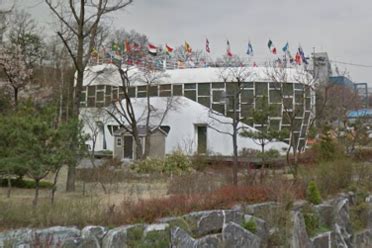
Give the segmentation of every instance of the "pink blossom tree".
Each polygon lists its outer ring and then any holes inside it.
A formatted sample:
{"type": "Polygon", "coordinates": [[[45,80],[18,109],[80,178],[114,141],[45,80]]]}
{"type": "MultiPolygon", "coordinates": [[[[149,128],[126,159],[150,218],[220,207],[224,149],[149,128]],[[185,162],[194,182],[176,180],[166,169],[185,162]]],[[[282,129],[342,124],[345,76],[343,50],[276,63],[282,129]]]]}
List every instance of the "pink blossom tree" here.
{"type": "Polygon", "coordinates": [[[6,86],[12,89],[13,93],[14,101],[14,105],[17,106],[18,104],[18,97],[20,90],[24,89],[27,84],[31,82],[32,73],[33,73],[32,69],[28,69],[21,49],[19,46],[11,46],[7,47],[0,47],[0,70],[4,73],[6,86]]]}

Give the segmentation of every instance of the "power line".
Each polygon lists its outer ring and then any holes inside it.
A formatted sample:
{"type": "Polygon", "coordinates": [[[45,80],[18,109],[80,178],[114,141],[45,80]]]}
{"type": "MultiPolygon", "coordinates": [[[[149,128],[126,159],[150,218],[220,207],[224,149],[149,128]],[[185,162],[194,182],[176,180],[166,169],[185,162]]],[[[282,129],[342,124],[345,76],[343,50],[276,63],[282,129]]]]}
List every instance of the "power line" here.
{"type": "Polygon", "coordinates": [[[344,62],[342,61],[330,60],[330,62],[338,63],[341,64],[354,66],[368,68],[372,68],[372,65],[359,64],[344,62]]]}

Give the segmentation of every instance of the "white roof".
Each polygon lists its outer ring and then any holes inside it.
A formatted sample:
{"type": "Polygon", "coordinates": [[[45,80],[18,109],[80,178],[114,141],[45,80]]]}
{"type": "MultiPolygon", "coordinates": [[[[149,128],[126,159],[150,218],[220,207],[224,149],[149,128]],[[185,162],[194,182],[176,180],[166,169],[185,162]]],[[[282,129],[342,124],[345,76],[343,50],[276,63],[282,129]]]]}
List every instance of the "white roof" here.
{"type": "MultiPolygon", "coordinates": [[[[153,83],[162,84],[199,83],[218,82],[232,82],[237,81],[237,78],[245,82],[276,82],[299,83],[310,85],[314,83],[313,77],[301,68],[255,67],[213,67],[197,68],[177,69],[167,70],[163,72],[153,72],[147,74],[135,67],[125,68],[125,70],[128,70],[128,75],[130,80],[130,84],[135,86],[140,85],[145,85],[149,78],[153,83]]],[[[103,85],[120,86],[122,81],[121,80],[119,72],[116,66],[111,64],[103,64],[101,65],[91,66],[86,68],[84,77],[83,86],[94,85],[103,85]]]]}

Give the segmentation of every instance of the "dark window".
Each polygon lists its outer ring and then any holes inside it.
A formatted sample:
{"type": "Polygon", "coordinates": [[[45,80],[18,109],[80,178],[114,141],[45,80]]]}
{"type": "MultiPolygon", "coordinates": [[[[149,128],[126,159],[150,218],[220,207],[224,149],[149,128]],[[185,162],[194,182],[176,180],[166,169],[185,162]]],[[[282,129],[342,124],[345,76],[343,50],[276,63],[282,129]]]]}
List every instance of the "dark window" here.
{"type": "Polygon", "coordinates": [[[97,97],[96,101],[104,101],[104,92],[97,92],[97,97]]]}
{"type": "Polygon", "coordinates": [[[80,101],[83,102],[87,101],[86,100],[86,93],[84,92],[82,92],[80,97],[80,101]]]}
{"type": "Polygon", "coordinates": [[[196,89],[196,84],[194,83],[192,84],[184,84],[184,89],[196,89]]]}
{"type": "Polygon", "coordinates": [[[263,95],[267,95],[268,93],[268,83],[258,83],[256,82],[255,84],[256,96],[263,95]]]}
{"type": "Polygon", "coordinates": [[[160,85],[160,91],[166,91],[171,90],[171,85],[169,84],[165,84],[167,85],[160,85]]]}
{"type": "Polygon", "coordinates": [[[222,114],[226,113],[225,112],[225,105],[223,104],[212,104],[212,108],[213,110],[218,112],[222,114]]]}
{"type": "Polygon", "coordinates": [[[253,104],[254,100],[254,97],[253,90],[243,90],[241,94],[241,101],[244,103],[253,104]]]}
{"type": "Polygon", "coordinates": [[[105,99],[105,105],[108,106],[111,102],[111,96],[106,96],[105,99]]]}
{"type": "Polygon", "coordinates": [[[224,83],[212,83],[212,88],[216,88],[221,89],[222,88],[223,90],[224,86],[224,83]]]}
{"type": "Polygon", "coordinates": [[[146,92],[138,92],[137,95],[138,98],[146,97],[147,96],[146,92]]]}
{"type": "Polygon", "coordinates": [[[173,96],[182,96],[182,85],[173,85],[173,96]]]}
{"type": "Polygon", "coordinates": [[[97,88],[97,90],[101,90],[105,88],[105,85],[98,85],[97,88]]]}
{"type": "Polygon", "coordinates": [[[295,94],[295,103],[299,103],[303,104],[304,98],[304,96],[303,91],[296,91],[295,94]]]}
{"type": "Polygon", "coordinates": [[[306,106],[306,110],[311,110],[311,99],[310,98],[306,98],[305,102],[306,106]]]}
{"type": "Polygon", "coordinates": [[[111,95],[111,86],[106,86],[106,89],[105,94],[107,95],[111,95]]]}
{"type": "Polygon", "coordinates": [[[280,126],[280,120],[270,120],[270,129],[277,130],[279,130],[280,126]]]}
{"type": "Polygon", "coordinates": [[[171,96],[171,91],[161,91],[160,94],[160,96],[171,96]]]}
{"type": "Polygon", "coordinates": [[[254,82],[244,82],[243,84],[244,88],[254,88],[253,83],[254,82]]]}
{"type": "Polygon", "coordinates": [[[135,87],[129,87],[128,90],[128,96],[131,97],[135,97],[135,89],[136,91],[135,87]]]}
{"type": "Polygon", "coordinates": [[[288,110],[289,109],[293,109],[293,99],[291,98],[284,98],[283,101],[284,109],[288,110]]]}
{"type": "Polygon", "coordinates": [[[88,96],[95,96],[95,86],[88,86],[88,96]]]}
{"type": "Polygon", "coordinates": [[[197,126],[197,152],[200,154],[205,154],[207,151],[207,126],[197,126]]]}
{"type": "Polygon", "coordinates": [[[87,106],[90,107],[95,107],[95,97],[88,97],[88,101],[87,106]]]}
{"type": "Polygon", "coordinates": [[[156,86],[149,86],[149,96],[158,96],[158,87],[156,86]]]}
{"type": "Polygon", "coordinates": [[[299,83],[296,83],[295,85],[295,89],[300,90],[304,90],[304,85],[299,83]]]}
{"type": "Polygon", "coordinates": [[[283,86],[283,95],[291,95],[292,97],[293,93],[293,84],[288,83],[284,83],[283,86]]]}
{"type": "Polygon", "coordinates": [[[241,104],[241,111],[242,117],[246,117],[244,118],[250,117],[252,116],[253,106],[254,105],[246,104],[241,104]]]}
{"type": "Polygon", "coordinates": [[[198,102],[203,105],[209,108],[210,106],[210,97],[198,97],[198,102]]]}
{"type": "Polygon", "coordinates": [[[184,96],[194,101],[196,101],[196,91],[185,91],[184,94],[184,96]]]}
{"type": "Polygon", "coordinates": [[[282,105],[280,104],[272,104],[270,105],[272,109],[272,117],[281,117],[282,111],[282,105]]]}
{"type": "Polygon", "coordinates": [[[124,136],[124,158],[128,158],[132,159],[133,157],[133,140],[132,136],[124,136]]]}
{"type": "Polygon", "coordinates": [[[213,102],[222,102],[224,101],[223,96],[223,91],[213,91],[213,102]]]}
{"type": "Polygon", "coordinates": [[[201,96],[209,96],[210,94],[210,84],[208,83],[202,83],[198,84],[198,95],[201,96]]]}
{"type": "Polygon", "coordinates": [[[270,102],[273,103],[281,103],[282,98],[280,90],[270,90],[270,96],[269,94],[270,100],[270,102]]]}

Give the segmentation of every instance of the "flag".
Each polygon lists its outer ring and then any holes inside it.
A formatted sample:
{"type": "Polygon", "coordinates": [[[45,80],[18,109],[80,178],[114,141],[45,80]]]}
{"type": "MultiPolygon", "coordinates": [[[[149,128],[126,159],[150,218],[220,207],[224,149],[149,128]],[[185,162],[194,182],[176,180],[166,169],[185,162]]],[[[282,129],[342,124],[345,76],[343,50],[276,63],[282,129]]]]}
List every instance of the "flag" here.
{"type": "Polygon", "coordinates": [[[135,51],[137,52],[141,50],[141,48],[140,44],[136,43],[137,42],[133,42],[132,47],[134,52],[135,51]]]}
{"type": "Polygon", "coordinates": [[[167,44],[165,45],[166,51],[168,54],[172,53],[174,49],[168,45],[167,44]]]}
{"type": "Polygon", "coordinates": [[[227,56],[232,57],[233,55],[231,51],[230,43],[228,39],[227,42],[227,49],[226,50],[227,56]]]}
{"type": "Polygon", "coordinates": [[[288,50],[289,46],[288,41],[282,49],[282,50],[285,54],[288,50]]]}
{"type": "Polygon", "coordinates": [[[305,56],[305,55],[301,46],[299,46],[298,51],[304,64],[308,64],[307,59],[305,56]]]}
{"type": "Polygon", "coordinates": [[[129,40],[125,40],[124,47],[124,52],[128,53],[129,51],[130,53],[131,48],[130,50],[130,45],[128,41],[129,40]]]}
{"type": "Polygon", "coordinates": [[[206,39],[206,45],[205,49],[206,47],[206,52],[209,53],[210,53],[209,41],[210,40],[206,39]]]}
{"type": "Polygon", "coordinates": [[[117,43],[113,42],[112,41],[112,45],[111,50],[114,52],[119,50],[119,47],[117,43]]]}
{"type": "Polygon", "coordinates": [[[257,67],[257,65],[255,61],[253,64],[253,67],[257,67]]]}
{"type": "Polygon", "coordinates": [[[192,51],[192,49],[189,43],[185,41],[184,47],[184,51],[187,53],[191,53],[192,51]]]}
{"type": "Polygon", "coordinates": [[[253,56],[253,48],[250,41],[248,43],[247,53],[246,51],[247,55],[249,55],[253,56]]]}
{"type": "Polygon", "coordinates": [[[299,52],[297,52],[295,58],[295,60],[296,64],[301,65],[301,56],[299,52]]]}
{"type": "Polygon", "coordinates": [[[98,52],[94,46],[91,53],[91,56],[95,57],[98,56],[98,52]]]}
{"type": "Polygon", "coordinates": [[[150,54],[155,56],[157,53],[157,47],[151,43],[149,41],[148,46],[148,50],[150,54]]]}
{"type": "Polygon", "coordinates": [[[273,54],[276,54],[277,52],[275,46],[274,47],[272,40],[271,42],[271,38],[268,42],[268,47],[273,54]]]}

